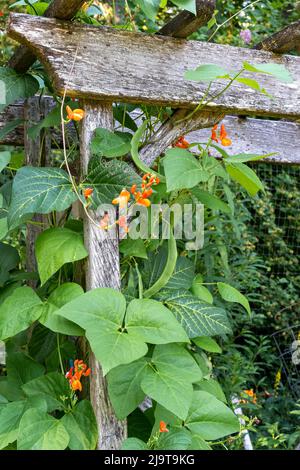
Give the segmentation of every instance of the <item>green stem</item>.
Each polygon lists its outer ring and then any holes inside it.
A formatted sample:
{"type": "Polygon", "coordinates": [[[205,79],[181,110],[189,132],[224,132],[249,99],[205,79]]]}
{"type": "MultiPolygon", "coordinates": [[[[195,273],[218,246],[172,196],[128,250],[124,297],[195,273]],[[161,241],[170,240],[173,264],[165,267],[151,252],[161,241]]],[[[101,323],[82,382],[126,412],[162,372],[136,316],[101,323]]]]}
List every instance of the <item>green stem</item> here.
{"type": "Polygon", "coordinates": [[[57,348],[59,360],[61,371],[64,376],[65,374],[61,353],[60,346],[60,342],[59,337],[60,339],[60,335],[61,334],[57,333],[57,348]]]}

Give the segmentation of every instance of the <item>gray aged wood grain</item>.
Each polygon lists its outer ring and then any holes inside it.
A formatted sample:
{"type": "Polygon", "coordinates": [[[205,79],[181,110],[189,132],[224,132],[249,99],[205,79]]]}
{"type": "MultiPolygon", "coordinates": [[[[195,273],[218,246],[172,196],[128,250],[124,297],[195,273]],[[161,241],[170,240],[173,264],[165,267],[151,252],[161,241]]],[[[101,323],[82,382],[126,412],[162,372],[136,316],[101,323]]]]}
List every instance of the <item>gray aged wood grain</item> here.
{"type": "MultiPolygon", "coordinates": [[[[183,76],[185,71],[204,63],[212,63],[225,66],[228,70],[239,71],[244,60],[257,64],[271,62],[283,64],[288,68],[295,80],[293,83],[282,83],[270,76],[257,74],[258,81],[273,95],[274,100],[236,83],[215,103],[210,104],[210,109],[239,114],[250,114],[289,117],[298,117],[300,113],[300,58],[292,56],[281,56],[266,52],[196,41],[189,41],[118,30],[110,28],[71,24],[67,22],[12,13],[7,31],[11,37],[31,47],[33,51],[46,65],[58,93],[63,93],[64,88],[68,85],[67,93],[71,96],[92,99],[104,99],[166,105],[174,107],[194,107],[202,97],[207,85],[185,80],[183,76]],[[77,49],[77,59],[71,78],[70,72],[77,49]]],[[[212,88],[213,94],[223,89],[224,85],[214,84],[212,88]]]]}
{"type": "MultiPolygon", "coordinates": [[[[229,136],[232,140],[232,146],[226,147],[226,151],[230,154],[234,155],[240,153],[263,154],[274,152],[278,152],[278,155],[269,157],[261,161],[255,163],[264,162],[287,164],[296,164],[300,165],[300,124],[291,122],[255,119],[251,118],[241,118],[234,116],[226,116],[222,122],[224,123],[229,136]]],[[[209,129],[199,129],[185,136],[189,142],[206,142],[211,134],[209,129]]],[[[218,152],[212,150],[212,155],[217,156],[218,152]]]]}
{"type": "MultiPolygon", "coordinates": [[[[86,286],[87,290],[99,287],[110,287],[116,289],[120,289],[120,277],[119,258],[118,239],[115,233],[115,238],[109,238],[106,231],[96,227],[85,215],[84,222],[84,234],[85,244],[89,254],[86,272],[86,286]]],[[[93,372],[91,376],[90,385],[90,397],[97,420],[99,433],[99,439],[97,447],[100,450],[114,450],[119,449],[127,434],[126,422],[117,419],[109,399],[106,379],[104,378],[101,366],[96,359],[93,353],[90,352],[89,364],[93,372]]],[[[80,141],[81,149],[81,161],[83,174],[87,173],[90,156],[89,148],[91,139],[95,128],[100,127],[113,129],[112,105],[105,103],[99,103],[84,101],[82,106],[86,113],[81,128],[81,137],[80,141]]],[[[90,215],[96,220],[100,220],[101,213],[90,212],[90,215]]]]}
{"type": "MultiPolygon", "coordinates": [[[[53,0],[47,9],[44,14],[45,17],[53,17],[64,20],[70,20],[83,5],[85,2],[85,0],[53,0]]],[[[14,54],[11,58],[8,63],[9,67],[14,68],[17,72],[22,73],[26,72],[34,63],[37,57],[25,46],[21,46],[16,49],[14,54]]]]}
{"type": "Polygon", "coordinates": [[[201,27],[205,25],[210,19],[213,15],[214,11],[216,8],[216,0],[196,0],[196,6],[197,16],[186,10],[181,11],[180,13],[173,18],[160,29],[157,34],[161,35],[174,37],[179,38],[186,38],[201,27]]]}
{"type": "Polygon", "coordinates": [[[181,135],[187,134],[193,130],[201,128],[211,128],[225,116],[218,112],[199,112],[194,114],[193,118],[184,121],[178,124],[176,122],[183,118],[187,113],[187,111],[183,109],[175,112],[173,116],[164,123],[152,136],[145,146],[140,151],[140,157],[147,165],[151,165],[156,158],[181,135]]]}
{"type": "Polygon", "coordinates": [[[300,20],[289,25],[280,31],[265,39],[256,45],[254,49],[260,50],[271,51],[278,53],[286,53],[295,49],[300,53],[300,20]]]}

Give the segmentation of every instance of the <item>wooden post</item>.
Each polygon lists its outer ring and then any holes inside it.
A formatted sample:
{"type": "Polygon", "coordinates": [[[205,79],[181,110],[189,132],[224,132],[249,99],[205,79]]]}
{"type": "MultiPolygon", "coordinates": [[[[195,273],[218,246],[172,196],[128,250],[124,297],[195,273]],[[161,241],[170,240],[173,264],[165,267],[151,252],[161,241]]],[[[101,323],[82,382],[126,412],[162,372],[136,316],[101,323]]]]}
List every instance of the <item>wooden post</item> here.
{"type": "MultiPolygon", "coordinates": [[[[86,286],[87,290],[99,287],[109,287],[120,290],[119,253],[117,236],[111,239],[104,230],[98,229],[85,215],[84,222],[84,232],[85,244],[89,254],[86,271],[86,286]]],[[[89,364],[92,370],[90,385],[90,398],[96,417],[98,425],[99,437],[97,449],[102,450],[115,450],[120,448],[123,440],[126,438],[127,432],[126,421],[119,421],[116,417],[108,396],[107,383],[102,370],[101,366],[91,351],[90,353],[89,364]]],[[[83,175],[87,174],[90,157],[90,142],[94,131],[97,127],[101,127],[109,129],[113,129],[113,120],[112,107],[111,103],[107,103],[84,101],[83,106],[86,114],[81,127],[81,138],[80,142],[81,152],[81,162],[83,175]]],[[[97,221],[97,214],[91,211],[91,217],[97,221]]]]}

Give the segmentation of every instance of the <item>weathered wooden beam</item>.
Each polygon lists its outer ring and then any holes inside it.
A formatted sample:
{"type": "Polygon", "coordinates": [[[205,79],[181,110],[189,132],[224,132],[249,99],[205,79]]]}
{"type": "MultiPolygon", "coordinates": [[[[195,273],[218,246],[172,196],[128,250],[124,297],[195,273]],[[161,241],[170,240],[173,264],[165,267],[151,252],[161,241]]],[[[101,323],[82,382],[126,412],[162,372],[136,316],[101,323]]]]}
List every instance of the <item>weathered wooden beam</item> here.
{"type": "Polygon", "coordinates": [[[300,20],[292,23],[280,31],[267,38],[263,40],[254,47],[254,49],[274,52],[279,53],[286,53],[291,51],[295,49],[300,53],[300,20]]]}
{"type": "Polygon", "coordinates": [[[196,0],[196,9],[197,13],[196,15],[186,10],[182,11],[162,27],[157,33],[159,35],[168,36],[178,38],[186,38],[190,35],[208,22],[213,15],[216,8],[216,0],[196,0]]]}
{"type": "MultiPolygon", "coordinates": [[[[109,287],[120,290],[120,273],[118,239],[116,231],[113,238],[108,233],[100,228],[100,219],[103,214],[90,211],[90,216],[95,222],[99,221],[99,227],[95,226],[91,219],[85,215],[84,220],[84,236],[85,244],[89,254],[86,271],[86,286],[87,290],[99,287],[109,287]]],[[[99,437],[97,448],[101,450],[115,450],[120,449],[121,445],[127,434],[126,421],[119,421],[116,417],[108,395],[107,383],[101,367],[94,355],[90,350],[89,364],[93,372],[90,381],[90,397],[98,425],[99,437]]],[[[87,174],[90,157],[90,144],[94,131],[98,127],[113,129],[113,122],[112,105],[108,103],[97,103],[85,100],[82,104],[86,114],[81,127],[81,137],[80,141],[82,173],[87,174]]]]}
{"type": "Polygon", "coordinates": [[[171,118],[167,119],[152,136],[145,146],[140,151],[140,158],[150,167],[156,158],[165,151],[167,147],[177,140],[180,135],[187,134],[192,131],[201,128],[211,128],[225,116],[219,112],[203,112],[195,113],[192,119],[188,119],[177,124],[175,123],[183,118],[189,111],[182,109],[175,112],[171,118]]]}
{"type": "MultiPolygon", "coordinates": [[[[189,41],[118,30],[111,28],[72,24],[56,20],[20,14],[11,14],[8,30],[9,36],[29,46],[32,50],[46,66],[57,92],[62,94],[66,87],[69,96],[93,99],[107,99],[114,101],[134,102],[192,108],[196,106],[202,98],[207,86],[200,83],[184,80],[184,72],[206,62],[220,65],[232,71],[239,71],[244,60],[257,64],[272,62],[285,65],[295,79],[294,83],[282,83],[268,75],[256,74],[260,84],[273,95],[273,100],[236,82],[217,101],[210,104],[209,108],[227,113],[264,115],[286,117],[298,117],[300,113],[299,105],[300,95],[299,79],[300,73],[300,58],[292,56],[278,56],[268,52],[195,41],[189,41]],[[77,51],[77,57],[71,77],[70,71],[77,51]]],[[[214,95],[224,88],[224,82],[213,84],[211,91],[214,95]]]]}
{"type": "MultiPolygon", "coordinates": [[[[49,18],[54,17],[63,20],[70,20],[83,5],[85,2],[85,0],[53,0],[45,12],[44,16],[49,18]]],[[[21,46],[16,49],[14,54],[9,61],[8,66],[16,70],[17,72],[22,73],[26,72],[34,63],[36,60],[36,56],[25,46],[21,46]]]]}
{"type": "MultiPolygon", "coordinates": [[[[239,118],[235,116],[226,116],[223,120],[233,141],[233,145],[228,149],[229,153],[235,154],[240,153],[263,153],[278,152],[277,156],[271,157],[263,161],[281,163],[300,164],[300,146],[295,144],[300,141],[300,124],[282,120],[271,120],[247,118],[239,118]]],[[[160,154],[174,141],[178,138],[178,133],[187,134],[187,140],[191,142],[207,140],[211,131],[206,129],[198,130],[202,125],[211,128],[214,122],[223,116],[217,113],[210,116],[206,112],[207,120],[204,115],[195,115],[193,120],[184,121],[178,131],[178,125],[174,127],[174,117],[164,123],[165,128],[159,128],[156,135],[155,132],[151,139],[152,148],[149,143],[139,151],[141,156],[147,164],[151,164],[156,157],[160,154]],[[170,133],[166,141],[164,135],[170,133]]],[[[5,112],[0,113],[0,131],[5,125],[14,120],[24,118],[24,103],[20,102],[6,108],[5,112]]],[[[24,146],[24,126],[22,125],[0,140],[0,144],[19,146],[24,146]]],[[[58,145],[62,146],[62,137],[60,131],[51,129],[51,136],[54,136],[55,140],[58,145]]],[[[182,110],[175,118],[182,117],[186,111],[182,110]]],[[[47,96],[40,101],[51,99],[47,96]]],[[[47,106],[51,109],[55,102],[47,106]]],[[[131,115],[135,119],[135,113],[131,115]]]]}

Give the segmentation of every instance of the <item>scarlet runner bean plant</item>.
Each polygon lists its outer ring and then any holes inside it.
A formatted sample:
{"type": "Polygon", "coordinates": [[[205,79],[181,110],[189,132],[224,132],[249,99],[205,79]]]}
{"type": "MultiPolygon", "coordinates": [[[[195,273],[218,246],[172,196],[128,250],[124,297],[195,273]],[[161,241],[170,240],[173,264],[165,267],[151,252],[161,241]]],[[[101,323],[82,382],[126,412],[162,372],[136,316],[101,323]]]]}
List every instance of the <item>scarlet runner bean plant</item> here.
{"type": "MultiPolygon", "coordinates": [[[[167,208],[189,205],[193,208],[193,223],[196,219],[195,204],[204,204],[204,238],[208,238],[210,230],[219,217],[227,217],[232,222],[235,198],[230,189],[231,180],[237,182],[252,197],[264,188],[256,173],[245,163],[261,159],[267,155],[229,154],[232,140],[222,123],[213,127],[208,141],[190,143],[183,135],[149,167],[140,159],[139,148],[148,141],[155,123],[166,110],[141,110],[142,123],[139,127],[123,105],[118,103],[115,107],[116,121],[131,132],[96,130],[91,145],[92,158],[87,176],[82,179],[76,170],[78,163],[78,144],[65,140],[63,152],[57,151],[57,164],[50,167],[30,167],[16,164],[2,153],[3,184],[0,191],[1,213],[1,255],[4,260],[0,273],[0,339],[5,342],[7,354],[5,374],[0,382],[0,448],[33,449],[84,450],[95,449],[98,435],[96,420],[89,400],[88,379],[96,372],[90,369],[88,353],[82,346],[86,337],[107,378],[110,399],[118,419],[128,419],[129,438],[123,443],[123,449],[214,449],[240,437],[243,427],[234,412],[230,396],[225,396],[214,372],[214,355],[222,353],[218,340],[232,335],[231,320],[227,312],[228,303],[236,303],[241,315],[252,315],[247,296],[226,282],[226,274],[214,282],[205,283],[206,267],[199,262],[198,251],[187,249],[189,239],[176,239],[174,223],[170,217],[168,238],[131,238],[131,228],[140,223],[141,216],[133,210],[139,207],[150,213],[154,204],[162,207],[157,224],[161,230],[167,208]],[[83,240],[82,220],[71,213],[75,203],[79,203],[98,230],[108,231],[117,225],[127,236],[120,242],[122,288],[120,292],[105,287],[86,292],[78,274],[87,255],[83,240]],[[42,230],[34,244],[38,272],[28,272],[19,256],[24,247],[25,224],[37,224],[42,230]],[[98,217],[93,210],[111,203],[118,212],[115,220],[105,211],[98,217]],[[152,405],[148,411],[142,412],[140,406],[146,396],[152,405]],[[33,214],[44,214],[43,222],[33,219],[33,214]],[[211,156],[212,148],[219,153],[219,160],[211,156]],[[138,419],[141,427],[131,425],[138,419]]],[[[261,67],[245,63],[239,72],[227,72],[209,63],[185,74],[187,79],[209,82],[207,90],[195,111],[208,106],[217,96],[210,96],[211,84],[217,80],[228,80],[218,97],[237,80],[266,94],[255,79],[242,77],[242,73],[270,73],[286,81],[290,80],[286,70],[273,64],[261,67]]],[[[61,124],[64,129],[72,121],[76,131],[85,114],[77,102],[55,96],[57,107],[40,123],[32,127],[31,136],[44,127],[61,124]]],[[[38,92],[39,84],[31,73],[22,77],[24,98],[38,92]]],[[[219,258],[226,268],[226,247],[218,240],[219,258]]],[[[254,400],[254,390],[245,390],[243,394],[254,400]]],[[[16,75],[7,68],[7,81],[16,75]]]]}

